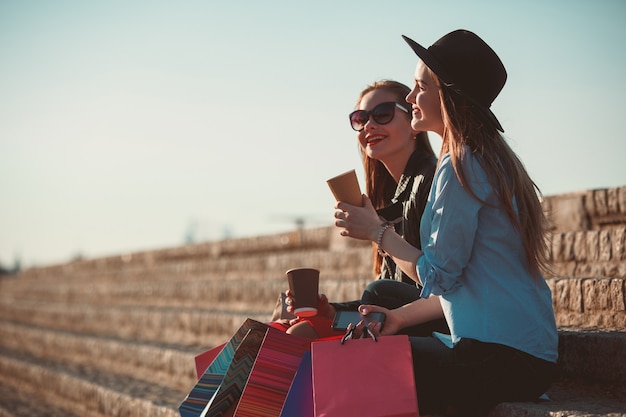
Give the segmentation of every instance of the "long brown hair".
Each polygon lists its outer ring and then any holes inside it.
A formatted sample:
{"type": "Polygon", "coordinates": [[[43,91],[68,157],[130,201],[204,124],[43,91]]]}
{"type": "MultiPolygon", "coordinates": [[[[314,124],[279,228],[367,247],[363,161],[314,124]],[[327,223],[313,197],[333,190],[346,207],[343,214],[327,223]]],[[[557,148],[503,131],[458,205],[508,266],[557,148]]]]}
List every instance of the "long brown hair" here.
{"type": "MultiPolygon", "coordinates": [[[[397,183],[381,161],[373,159],[367,156],[363,148],[359,145],[361,155],[365,173],[365,182],[366,193],[372,202],[375,209],[379,209],[389,205],[395,193],[397,187],[397,183]]],[[[409,87],[399,82],[391,80],[381,80],[373,83],[362,90],[356,103],[355,108],[359,108],[361,101],[366,94],[376,90],[383,90],[392,93],[395,97],[396,102],[404,106],[409,110],[408,121],[410,124],[410,108],[405,99],[411,90],[409,87]]],[[[434,157],[435,155],[426,132],[418,132],[415,137],[415,148],[423,153],[434,157]]],[[[374,271],[374,275],[379,275],[382,262],[382,257],[378,253],[375,242],[373,245],[374,271]]]]}
{"type": "Polygon", "coordinates": [[[479,161],[496,193],[499,204],[504,209],[513,225],[520,233],[530,272],[537,277],[541,271],[548,271],[546,232],[547,228],[547,221],[540,202],[541,192],[529,175],[521,161],[499,132],[493,122],[464,97],[441,83],[435,74],[427,69],[440,88],[442,116],[444,124],[443,141],[440,155],[450,154],[452,164],[459,181],[476,199],[480,200],[471,188],[461,163],[467,151],[477,156],[479,161]]]}

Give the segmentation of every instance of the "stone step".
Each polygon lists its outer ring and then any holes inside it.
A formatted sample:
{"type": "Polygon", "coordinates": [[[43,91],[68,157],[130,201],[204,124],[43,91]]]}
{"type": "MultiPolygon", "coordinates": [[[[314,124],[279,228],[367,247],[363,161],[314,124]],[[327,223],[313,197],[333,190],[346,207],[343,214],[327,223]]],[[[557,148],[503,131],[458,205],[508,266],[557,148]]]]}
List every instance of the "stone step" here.
{"type": "Polygon", "coordinates": [[[559,330],[559,371],[563,376],[571,378],[582,378],[588,381],[599,381],[620,384],[626,388],[626,331],[592,331],[570,330],[559,330]]]}
{"type": "Polygon", "coordinates": [[[57,417],[82,417],[82,415],[76,413],[72,410],[57,408],[40,400],[42,397],[35,392],[30,392],[25,389],[21,383],[19,388],[8,385],[3,385],[0,380],[0,417],[21,417],[34,416],[57,417]]]}
{"type": "MultiPolygon", "coordinates": [[[[202,278],[181,281],[177,280],[140,282],[135,281],[121,282],[95,282],[54,283],[48,281],[35,286],[13,286],[9,292],[7,287],[0,295],[0,306],[20,303],[24,301],[67,303],[86,303],[98,305],[123,306],[135,305],[152,306],[186,307],[190,308],[209,305],[213,308],[221,308],[231,310],[254,309],[271,311],[279,294],[289,288],[285,277],[275,279],[262,281],[245,279],[213,280],[202,278]]],[[[353,279],[343,279],[339,280],[320,277],[320,292],[326,294],[332,294],[334,301],[340,301],[358,299],[368,281],[353,279]]]]}
{"type": "MultiPolygon", "coordinates": [[[[21,352],[1,349],[0,354],[0,385],[3,391],[20,391],[26,398],[30,396],[32,402],[39,402],[48,405],[54,410],[68,410],[69,414],[80,415],[86,417],[140,417],[149,416],[178,417],[177,406],[187,393],[161,385],[159,381],[149,382],[122,375],[78,365],[57,362],[51,359],[43,359],[21,352]]],[[[26,412],[12,415],[18,416],[38,415],[26,412]]]]}
{"type": "MultiPolygon", "coordinates": [[[[205,346],[195,346],[167,343],[150,343],[52,330],[33,326],[6,322],[0,322],[0,332],[3,336],[0,342],[0,347],[10,350],[21,350],[34,356],[44,358],[53,358],[57,361],[107,370],[145,380],[156,378],[172,388],[187,389],[195,383],[195,375],[194,356],[227,339],[214,337],[207,341],[205,346]]],[[[597,381],[610,382],[626,381],[626,361],[615,361],[614,358],[623,356],[626,351],[626,332],[598,332],[560,331],[559,369],[563,375],[597,381]]]]}
{"type": "MultiPolygon", "coordinates": [[[[0,349],[0,416],[23,417],[36,415],[73,417],[79,415],[85,417],[149,416],[178,417],[177,407],[185,397],[186,392],[165,387],[159,384],[91,368],[62,364],[6,349],[0,349]]],[[[557,416],[598,417],[613,417],[626,415],[626,391],[623,384],[605,384],[577,379],[559,379],[550,389],[547,394],[550,400],[520,403],[502,403],[490,411],[487,417],[553,417],[557,416]]]]}
{"type": "MultiPolygon", "coordinates": [[[[173,276],[178,280],[203,276],[209,279],[219,279],[242,278],[263,280],[276,277],[284,277],[284,271],[295,266],[305,265],[320,268],[326,277],[337,278],[370,277],[371,253],[370,246],[344,247],[340,250],[317,249],[276,252],[229,253],[217,256],[213,253],[188,259],[180,256],[163,257],[158,263],[146,264],[145,256],[120,255],[118,262],[116,257],[68,263],[63,265],[29,269],[22,272],[19,277],[24,281],[34,279],[40,283],[47,278],[57,282],[88,281],[171,280],[173,276]],[[332,276],[338,273],[342,276],[332,276]]],[[[589,276],[626,277],[626,227],[605,230],[554,233],[552,237],[550,256],[556,276],[568,276],[572,277],[589,276]]],[[[172,253],[176,254],[181,249],[173,247],[172,253]]]]}
{"type": "MultiPolygon", "coordinates": [[[[0,320],[0,332],[3,336],[0,345],[6,349],[21,350],[35,356],[69,362],[78,365],[88,365],[97,357],[96,367],[111,370],[138,378],[148,379],[157,373],[173,387],[184,388],[193,383],[195,377],[194,356],[229,339],[246,317],[240,316],[238,322],[231,318],[234,325],[229,331],[225,330],[221,333],[209,333],[203,339],[195,338],[189,341],[169,336],[174,333],[164,328],[165,337],[148,342],[134,334],[122,335],[110,335],[99,333],[44,327],[30,323],[20,323],[0,320]]],[[[615,358],[623,357],[626,350],[626,332],[610,331],[583,331],[559,330],[559,369],[564,376],[606,382],[626,381],[626,361],[616,361],[615,358]]]]}
{"type": "Polygon", "coordinates": [[[151,341],[201,346],[216,338],[228,338],[247,317],[260,321],[268,321],[271,317],[271,311],[237,311],[233,312],[208,309],[192,309],[161,307],[123,306],[113,306],[84,304],[42,303],[24,301],[9,308],[4,307],[0,308],[0,320],[32,325],[56,330],[142,341],[151,341]]]}
{"type": "MultiPolygon", "coordinates": [[[[101,280],[127,281],[136,279],[141,281],[204,276],[217,279],[245,278],[263,280],[274,277],[283,277],[286,270],[296,266],[310,266],[319,268],[330,278],[367,278],[371,276],[371,243],[350,239],[334,238],[333,227],[301,231],[302,240],[313,240],[314,244],[289,245],[283,247],[281,242],[286,239],[284,235],[265,236],[261,239],[247,238],[206,243],[146,252],[141,252],[28,269],[21,272],[20,277],[24,280],[34,279],[40,282],[47,279],[64,282],[86,280],[93,282],[101,280]],[[306,238],[308,234],[316,235],[313,239],[306,238]]],[[[586,277],[626,277],[626,227],[617,226],[609,229],[561,232],[550,234],[549,257],[554,274],[549,276],[586,277]]]]}
{"type": "Polygon", "coordinates": [[[11,351],[20,351],[38,358],[51,358],[60,363],[89,367],[102,371],[107,371],[147,381],[156,380],[169,387],[184,390],[190,389],[196,381],[195,356],[213,346],[220,343],[222,339],[216,337],[207,341],[207,345],[198,347],[171,343],[144,342],[54,330],[28,325],[0,321],[0,348],[11,351]]]}
{"type": "MultiPolygon", "coordinates": [[[[0,317],[13,310],[39,308],[61,310],[64,303],[71,311],[74,305],[88,305],[84,308],[108,308],[131,309],[136,305],[157,309],[178,308],[185,310],[203,309],[236,313],[254,311],[271,313],[279,293],[287,288],[285,279],[261,281],[241,279],[228,281],[199,279],[179,282],[175,280],[141,283],[136,281],[92,284],[87,282],[56,285],[49,283],[28,287],[5,286],[0,294],[0,317]]],[[[558,326],[564,328],[626,330],[626,278],[551,278],[547,280],[553,295],[553,304],[558,326]]],[[[320,279],[320,291],[331,296],[333,301],[342,301],[358,299],[368,280],[344,280],[320,279]]]]}
{"type": "Polygon", "coordinates": [[[562,379],[555,382],[547,393],[549,400],[544,401],[517,403],[502,403],[493,408],[486,417],[626,417],[626,390],[624,386],[618,385],[593,383],[583,380],[562,379]]]}
{"type": "MultiPolygon", "coordinates": [[[[24,279],[42,280],[49,279],[80,280],[84,278],[91,280],[105,279],[126,280],[151,276],[157,278],[172,275],[201,274],[212,273],[227,279],[232,276],[249,276],[264,280],[268,276],[283,276],[286,270],[299,266],[309,266],[324,269],[330,272],[339,271],[351,277],[352,269],[360,270],[365,267],[366,273],[371,273],[371,243],[346,239],[340,244],[334,244],[325,232],[326,242],[320,244],[276,250],[275,245],[264,245],[254,248],[256,242],[255,238],[239,239],[236,243],[246,246],[248,250],[237,251],[230,247],[234,241],[228,240],[185,247],[178,247],[156,251],[120,255],[110,257],[75,261],[64,264],[32,268],[21,271],[20,276],[24,279]],[[184,256],[181,251],[192,250],[194,256],[184,256]]],[[[275,241],[280,247],[281,235],[267,236],[268,241],[275,241]]],[[[304,235],[312,231],[303,231],[304,235]]]]}

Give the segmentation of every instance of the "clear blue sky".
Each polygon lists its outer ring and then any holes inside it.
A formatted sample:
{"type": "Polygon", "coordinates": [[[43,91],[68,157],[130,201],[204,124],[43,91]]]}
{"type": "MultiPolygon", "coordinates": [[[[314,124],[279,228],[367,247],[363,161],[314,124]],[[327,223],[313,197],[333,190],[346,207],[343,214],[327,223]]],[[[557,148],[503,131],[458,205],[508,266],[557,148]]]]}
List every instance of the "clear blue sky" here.
{"type": "Polygon", "coordinates": [[[309,226],[331,225],[334,200],[324,180],[351,167],[362,173],[355,137],[346,120],[360,90],[371,81],[389,77],[410,84],[417,58],[401,38],[402,33],[427,46],[453,29],[464,28],[478,33],[499,53],[510,75],[506,86],[492,107],[512,145],[545,195],[626,185],[626,138],[623,127],[626,93],[626,4],[623,0],[439,1],[252,1],[132,1],[0,0],[0,263],[10,267],[17,258],[25,267],[63,262],[78,254],[93,257],[181,245],[189,235],[197,241],[280,232],[294,228],[295,217],[303,217],[309,226]]]}

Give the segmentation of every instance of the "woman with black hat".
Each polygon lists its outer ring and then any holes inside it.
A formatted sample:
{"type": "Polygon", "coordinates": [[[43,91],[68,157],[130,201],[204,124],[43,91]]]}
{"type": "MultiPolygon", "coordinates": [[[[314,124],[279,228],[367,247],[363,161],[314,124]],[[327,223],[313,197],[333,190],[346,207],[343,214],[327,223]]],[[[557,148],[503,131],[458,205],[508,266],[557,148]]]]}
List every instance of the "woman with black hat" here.
{"type": "Polygon", "coordinates": [[[415,85],[406,100],[412,104],[412,125],[414,129],[435,132],[442,137],[442,148],[431,190],[421,222],[420,235],[422,249],[411,246],[381,222],[367,199],[363,208],[337,204],[336,225],[344,228],[342,235],[375,241],[410,276],[423,286],[420,300],[392,311],[371,305],[360,306],[362,312],[383,311],[388,316],[382,334],[393,334],[403,328],[443,314],[451,331],[449,336],[437,334],[432,337],[411,337],[418,402],[422,413],[444,412],[453,408],[460,415],[479,415],[498,402],[533,400],[541,396],[551,383],[557,358],[558,339],[550,291],[541,273],[546,266],[545,220],[536,186],[518,158],[500,133],[504,130],[489,107],[504,86],[507,76],[505,68],[496,53],[478,36],[466,30],[457,30],[444,36],[427,49],[408,38],[403,37],[420,59],[415,70],[415,85]]]}

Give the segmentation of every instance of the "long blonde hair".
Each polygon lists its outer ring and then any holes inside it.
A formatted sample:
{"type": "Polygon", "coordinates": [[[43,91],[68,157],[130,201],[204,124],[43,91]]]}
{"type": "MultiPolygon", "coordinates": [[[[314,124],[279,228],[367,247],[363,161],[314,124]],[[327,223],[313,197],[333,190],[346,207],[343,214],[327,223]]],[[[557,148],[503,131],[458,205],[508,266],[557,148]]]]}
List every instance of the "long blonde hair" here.
{"type": "Polygon", "coordinates": [[[504,209],[515,228],[519,231],[530,271],[535,276],[539,276],[541,271],[548,271],[546,232],[547,228],[547,221],[540,202],[541,192],[530,177],[521,161],[498,131],[494,123],[474,105],[460,94],[442,84],[434,73],[429,69],[431,75],[440,88],[441,106],[444,128],[441,155],[450,154],[452,164],[459,181],[476,199],[480,200],[471,188],[461,163],[467,150],[478,157],[479,161],[496,193],[499,204],[504,209]]]}

